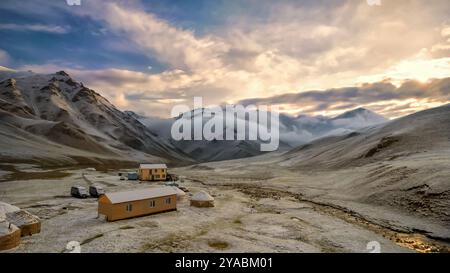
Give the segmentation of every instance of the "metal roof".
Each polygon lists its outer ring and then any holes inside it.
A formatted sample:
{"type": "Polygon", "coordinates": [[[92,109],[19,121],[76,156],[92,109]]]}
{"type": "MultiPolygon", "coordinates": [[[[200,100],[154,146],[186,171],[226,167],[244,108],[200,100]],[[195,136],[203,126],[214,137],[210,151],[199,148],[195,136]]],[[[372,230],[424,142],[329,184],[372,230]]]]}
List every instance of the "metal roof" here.
{"type": "Polygon", "coordinates": [[[128,191],[110,193],[106,193],[105,196],[110,200],[112,204],[122,203],[126,202],[142,200],[160,197],[168,196],[178,194],[175,190],[170,187],[161,187],[157,188],[150,188],[128,191]]]}
{"type": "Polygon", "coordinates": [[[167,165],[165,164],[140,164],[139,168],[142,169],[167,169],[167,165]]]}
{"type": "Polygon", "coordinates": [[[195,193],[191,198],[191,200],[196,201],[214,201],[214,198],[210,195],[207,193],[203,191],[202,191],[195,193]]]}
{"type": "Polygon", "coordinates": [[[11,223],[18,227],[19,227],[40,222],[39,218],[37,216],[33,215],[27,211],[23,210],[19,210],[21,211],[17,211],[6,213],[6,220],[11,223]]]}

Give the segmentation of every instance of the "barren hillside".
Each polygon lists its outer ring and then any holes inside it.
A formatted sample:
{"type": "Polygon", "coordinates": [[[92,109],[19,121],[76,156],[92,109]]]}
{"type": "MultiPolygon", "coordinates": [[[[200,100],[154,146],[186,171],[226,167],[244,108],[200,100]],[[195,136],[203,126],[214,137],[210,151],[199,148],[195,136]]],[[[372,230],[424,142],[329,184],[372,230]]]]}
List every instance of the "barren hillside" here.
{"type": "Polygon", "coordinates": [[[1,149],[0,159],[5,162],[10,161],[44,161],[50,164],[59,162],[63,164],[72,164],[81,161],[139,161],[190,162],[189,157],[183,152],[172,145],[166,140],[157,135],[132,116],[119,110],[107,100],[94,91],[75,81],[67,73],[61,71],[51,75],[14,73],[10,70],[0,75],[9,77],[0,82],[0,112],[1,128],[0,132],[3,136],[0,141],[1,149]]]}
{"type": "Polygon", "coordinates": [[[284,153],[272,153],[245,160],[238,160],[207,163],[181,169],[180,172],[203,183],[214,185],[218,184],[241,189],[273,189],[299,195],[302,199],[339,208],[358,215],[371,222],[396,230],[403,230],[409,232],[417,232],[435,238],[450,239],[450,182],[450,104],[441,107],[419,112],[390,122],[386,124],[365,129],[345,136],[324,138],[284,153]]]}

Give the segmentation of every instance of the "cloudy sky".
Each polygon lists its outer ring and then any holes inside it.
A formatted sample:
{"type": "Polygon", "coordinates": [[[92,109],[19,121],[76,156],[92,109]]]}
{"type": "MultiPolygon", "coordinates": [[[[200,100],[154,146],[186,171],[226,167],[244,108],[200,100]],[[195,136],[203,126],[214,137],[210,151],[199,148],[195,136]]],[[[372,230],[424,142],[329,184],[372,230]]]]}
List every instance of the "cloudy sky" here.
{"type": "Polygon", "coordinates": [[[283,112],[292,114],[333,115],[361,106],[371,109],[391,118],[450,102],[450,68],[450,4],[448,0],[381,0],[381,5],[369,5],[377,0],[295,0],[291,1],[253,0],[228,1],[214,0],[135,1],[129,0],[107,1],[81,0],[81,6],[68,6],[65,0],[1,0],[0,5],[0,65],[15,69],[49,73],[64,70],[76,79],[105,96],[119,108],[153,116],[168,116],[173,105],[183,103],[192,104],[193,96],[202,96],[205,104],[252,103],[277,104],[283,112]]]}

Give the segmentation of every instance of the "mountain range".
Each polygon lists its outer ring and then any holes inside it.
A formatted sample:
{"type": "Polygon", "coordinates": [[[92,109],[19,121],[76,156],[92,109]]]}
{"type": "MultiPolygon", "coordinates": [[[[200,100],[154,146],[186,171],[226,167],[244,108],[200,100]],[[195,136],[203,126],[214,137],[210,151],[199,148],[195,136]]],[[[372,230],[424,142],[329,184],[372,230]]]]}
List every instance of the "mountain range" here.
{"type": "MultiPolygon", "coordinates": [[[[171,118],[165,119],[140,115],[130,111],[121,111],[98,93],[78,82],[62,70],[53,74],[39,74],[29,71],[25,72],[2,68],[0,74],[0,133],[1,161],[37,161],[52,164],[67,164],[93,162],[159,162],[187,164],[197,162],[217,161],[249,157],[261,154],[259,141],[238,140],[230,141],[191,141],[187,140],[175,141],[170,137],[170,129],[175,119],[171,118]]],[[[388,122],[387,119],[367,109],[359,108],[334,117],[300,115],[294,116],[280,114],[279,124],[280,132],[280,151],[286,151],[317,140],[331,136],[343,136],[361,130],[369,130],[388,122]]],[[[248,119],[236,121],[249,123],[248,119]]],[[[197,108],[193,113],[199,113],[197,108]]]]}
{"type": "Polygon", "coordinates": [[[145,161],[172,162],[178,161],[191,162],[190,157],[157,135],[132,116],[119,110],[106,99],[99,94],[80,83],[73,80],[68,74],[63,71],[47,75],[26,72],[26,73],[3,69],[0,73],[0,133],[1,161],[33,161],[51,164],[66,164],[94,162],[145,161]]]}
{"type": "MultiPolygon", "coordinates": [[[[326,136],[347,134],[366,127],[376,126],[384,123],[389,120],[369,110],[363,108],[359,108],[334,117],[314,116],[300,115],[295,117],[284,114],[280,114],[279,123],[280,140],[279,151],[286,151],[298,146],[326,136]]],[[[169,140],[171,144],[188,153],[200,162],[217,161],[247,157],[253,156],[261,154],[260,149],[260,141],[237,140],[231,141],[195,141],[191,140],[175,141],[170,137],[170,133],[174,118],[164,119],[139,115],[133,112],[127,111],[128,114],[134,117],[149,128],[149,129],[165,139],[169,140]]],[[[250,121],[247,115],[244,119],[237,119],[236,123],[245,123],[248,131],[250,121]]],[[[224,124],[223,132],[230,132],[236,136],[236,132],[232,132],[233,128],[229,128],[224,124]]],[[[202,112],[198,108],[193,115],[189,115],[189,118],[194,118],[202,112]]],[[[203,118],[203,125],[211,118],[203,118]]],[[[256,124],[254,128],[262,125],[256,124]]]]}

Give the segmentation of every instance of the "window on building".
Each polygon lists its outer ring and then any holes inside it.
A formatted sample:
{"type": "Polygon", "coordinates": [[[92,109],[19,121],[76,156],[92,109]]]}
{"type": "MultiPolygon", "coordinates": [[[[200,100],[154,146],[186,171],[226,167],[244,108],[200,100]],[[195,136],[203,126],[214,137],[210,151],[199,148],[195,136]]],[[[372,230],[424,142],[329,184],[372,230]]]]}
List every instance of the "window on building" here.
{"type": "Polygon", "coordinates": [[[153,208],[157,205],[156,204],[155,200],[151,200],[149,206],[149,207],[153,208]]]}
{"type": "Polygon", "coordinates": [[[171,198],[166,198],[165,201],[166,204],[170,204],[171,202],[171,198]]]}
{"type": "Polygon", "coordinates": [[[132,210],[132,204],[127,204],[126,208],[126,212],[127,211],[131,212],[132,210]]]}

